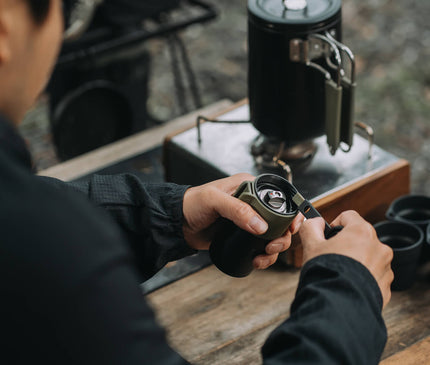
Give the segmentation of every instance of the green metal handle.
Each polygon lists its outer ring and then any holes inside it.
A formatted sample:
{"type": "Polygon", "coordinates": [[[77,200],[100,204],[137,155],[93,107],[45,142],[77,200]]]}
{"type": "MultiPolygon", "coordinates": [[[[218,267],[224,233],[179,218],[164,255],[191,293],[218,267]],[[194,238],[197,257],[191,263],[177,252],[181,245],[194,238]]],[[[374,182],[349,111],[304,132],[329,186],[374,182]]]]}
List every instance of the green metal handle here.
{"type": "Polygon", "coordinates": [[[342,99],[342,87],[337,85],[334,81],[330,79],[325,81],[325,102],[326,106],[325,119],[326,127],[327,143],[329,146],[331,155],[334,155],[340,144],[341,138],[340,136],[341,132],[341,121],[342,99]]]}
{"type": "Polygon", "coordinates": [[[354,123],[355,94],[356,83],[352,83],[344,81],[342,83],[343,92],[342,99],[341,122],[341,133],[340,137],[341,141],[348,145],[350,149],[353,143],[354,123]]]}

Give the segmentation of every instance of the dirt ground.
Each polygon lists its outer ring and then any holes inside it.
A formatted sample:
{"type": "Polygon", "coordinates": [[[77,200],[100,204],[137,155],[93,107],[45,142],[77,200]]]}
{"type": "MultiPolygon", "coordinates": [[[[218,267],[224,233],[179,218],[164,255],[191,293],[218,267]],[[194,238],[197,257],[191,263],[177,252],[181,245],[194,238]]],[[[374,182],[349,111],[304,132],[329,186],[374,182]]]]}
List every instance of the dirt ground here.
{"type": "MultiPolygon", "coordinates": [[[[358,66],[356,104],[356,120],[370,124],[374,129],[378,145],[398,156],[409,160],[412,166],[412,192],[430,195],[430,24],[428,20],[430,15],[430,1],[382,0],[343,0],[343,41],[355,52],[358,66]]],[[[235,101],[247,97],[247,12],[245,0],[207,0],[215,5],[219,12],[218,18],[209,24],[192,26],[181,34],[187,47],[205,106],[224,97],[235,101]]],[[[166,40],[149,41],[147,45],[152,57],[152,71],[150,87],[149,109],[154,116],[163,120],[168,120],[182,113],[175,97],[170,57],[166,40]]],[[[57,162],[52,145],[44,104],[40,103],[28,116],[20,129],[29,141],[38,168],[45,168],[57,162]]]]}

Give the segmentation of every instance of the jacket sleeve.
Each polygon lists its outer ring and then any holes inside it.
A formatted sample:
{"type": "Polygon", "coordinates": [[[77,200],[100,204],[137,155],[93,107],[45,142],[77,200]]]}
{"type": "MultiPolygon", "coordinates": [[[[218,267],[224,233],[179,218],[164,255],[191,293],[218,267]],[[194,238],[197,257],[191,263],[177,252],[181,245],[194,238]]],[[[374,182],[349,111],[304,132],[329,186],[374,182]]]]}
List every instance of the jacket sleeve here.
{"type": "Polygon", "coordinates": [[[137,176],[130,174],[121,174],[119,175],[93,175],[89,180],[80,182],[64,182],[53,178],[39,177],[60,189],[72,190],[82,193],[94,204],[104,209],[119,225],[133,253],[143,280],[147,280],[167,263],[198,252],[189,247],[184,239],[182,230],[183,218],[183,196],[188,187],[169,183],[153,184],[143,183],[137,176]]]}
{"type": "Polygon", "coordinates": [[[292,305],[290,317],[270,335],[262,350],[265,364],[378,364],[384,348],[387,338],[386,328],[381,314],[382,306],[382,296],[375,280],[368,270],[358,262],[348,257],[337,255],[323,255],[308,262],[303,268],[300,279],[295,299],[292,305]]]}

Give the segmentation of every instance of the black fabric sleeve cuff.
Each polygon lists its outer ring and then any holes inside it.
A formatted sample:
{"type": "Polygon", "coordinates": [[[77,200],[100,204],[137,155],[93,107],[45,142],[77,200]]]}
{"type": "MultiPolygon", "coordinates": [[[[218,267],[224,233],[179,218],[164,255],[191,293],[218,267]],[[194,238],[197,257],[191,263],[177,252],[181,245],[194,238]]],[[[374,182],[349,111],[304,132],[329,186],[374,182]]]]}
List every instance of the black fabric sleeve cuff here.
{"type": "Polygon", "coordinates": [[[381,314],[382,304],[382,298],[378,285],[369,271],[360,263],[346,256],[330,254],[317,257],[307,263],[303,268],[295,298],[291,307],[291,316],[272,333],[263,348],[263,356],[266,364],[292,363],[297,364],[378,364],[387,340],[387,331],[381,314]]]}
{"type": "Polygon", "coordinates": [[[360,287],[365,293],[367,297],[372,299],[380,310],[382,310],[383,300],[380,289],[375,279],[368,269],[359,262],[347,256],[334,254],[325,254],[317,257],[307,262],[303,267],[301,272],[298,290],[308,282],[313,279],[313,270],[319,267],[334,270],[345,276],[345,278],[350,280],[355,287],[360,287]]]}
{"type": "MultiPolygon", "coordinates": [[[[165,184],[161,185],[150,185],[147,187],[150,195],[158,196],[163,195],[159,200],[162,205],[162,211],[167,214],[152,220],[152,229],[154,236],[161,236],[159,242],[164,249],[164,254],[160,255],[158,266],[162,267],[168,262],[180,259],[187,256],[197,253],[197,250],[192,249],[184,239],[183,228],[184,219],[183,210],[183,201],[184,195],[189,186],[178,185],[174,184],[165,184]],[[160,194],[160,188],[162,191],[160,194]]],[[[157,212],[154,212],[154,219],[157,214],[157,212]]]]}

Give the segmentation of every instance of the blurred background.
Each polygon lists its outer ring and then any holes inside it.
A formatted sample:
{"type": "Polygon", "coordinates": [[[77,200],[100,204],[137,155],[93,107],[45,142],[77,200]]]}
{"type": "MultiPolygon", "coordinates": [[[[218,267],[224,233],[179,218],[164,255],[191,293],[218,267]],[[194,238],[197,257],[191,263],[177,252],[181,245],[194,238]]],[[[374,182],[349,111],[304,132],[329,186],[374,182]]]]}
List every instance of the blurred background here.
{"type": "MultiPolygon", "coordinates": [[[[357,59],[356,121],[362,121],[374,127],[376,144],[399,157],[407,159],[411,164],[412,192],[430,195],[430,25],[428,21],[430,14],[430,1],[382,0],[343,0],[343,41],[352,49],[357,59]]],[[[148,55],[148,79],[147,112],[150,116],[147,127],[170,120],[196,108],[196,102],[192,92],[198,87],[201,105],[207,105],[224,98],[237,101],[247,97],[247,12],[245,0],[205,0],[217,9],[218,16],[209,22],[192,24],[178,33],[186,49],[195,78],[196,86],[187,77],[182,85],[178,85],[177,73],[186,73],[187,64],[171,62],[181,54],[181,48],[168,37],[157,37],[143,42],[144,53],[148,55]]],[[[21,132],[28,141],[38,170],[47,168],[61,161],[54,144],[49,109],[49,95],[43,95],[34,109],[30,111],[20,127],[21,132]]],[[[168,21],[174,22],[184,16],[184,12],[175,10],[168,13],[168,21]]]]}

